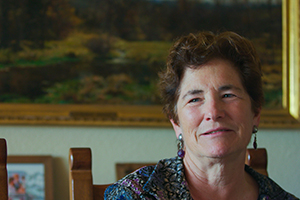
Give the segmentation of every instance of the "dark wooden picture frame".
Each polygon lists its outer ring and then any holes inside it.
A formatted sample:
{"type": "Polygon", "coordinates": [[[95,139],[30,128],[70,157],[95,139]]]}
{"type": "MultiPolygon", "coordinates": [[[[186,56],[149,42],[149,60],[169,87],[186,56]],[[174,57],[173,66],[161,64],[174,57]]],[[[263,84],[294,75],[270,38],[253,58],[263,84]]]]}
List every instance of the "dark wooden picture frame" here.
{"type": "MultiPolygon", "coordinates": [[[[8,186],[10,189],[10,181],[11,183],[12,190],[9,189],[9,193],[11,190],[14,194],[13,197],[22,199],[34,199],[53,200],[53,175],[52,156],[33,156],[13,155],[9,155],[7,158],[8,182],[8,186]],[[15,180],[19,178],[19,181],[15,180]],[[21,179],[23,178],[25,182],[21,179]]],[[[10,192],[8,196],[12,195],[10,192]]]]}
{"type": "Polygon", "coordinates": [[[136,170],[145,166],[155,165],[158,163],[116,163],[116,180],[119,180],[124,177],[128,174],[136,170]]]}

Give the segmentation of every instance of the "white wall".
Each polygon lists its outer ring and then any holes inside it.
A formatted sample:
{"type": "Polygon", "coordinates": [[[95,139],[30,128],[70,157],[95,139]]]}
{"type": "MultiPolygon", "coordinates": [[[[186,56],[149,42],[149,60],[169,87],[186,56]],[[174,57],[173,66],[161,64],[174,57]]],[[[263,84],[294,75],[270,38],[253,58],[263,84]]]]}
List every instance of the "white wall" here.
{"type": "MultiPolygon", "coordinates": [[[[68,152],[70,147],[91,147],[93,155],[93,171],[95,183],[110,183],[115,181],[115,162],[155,162],[161,158],[172,157],[176,155],[176,138],[171,128],[139,128],[117,127],[89,127],[37,126],[0,126],[0,137],[6,138],[8,145],[8,155],[52,155],[54,159],[54,175],[54,200],[64,200],[68,199],[68,152]]],[[[269,176],[279,184],[283,188],[299,197],[300,197],[300,192],[299,188],[300,184],[300,172],[299,168],[300,164],[300,130],[280,130],[282,129],[272,130],[260,130],[258,133],[258,146],[267,148],[268,154],[268,168],[269,176]]]]}

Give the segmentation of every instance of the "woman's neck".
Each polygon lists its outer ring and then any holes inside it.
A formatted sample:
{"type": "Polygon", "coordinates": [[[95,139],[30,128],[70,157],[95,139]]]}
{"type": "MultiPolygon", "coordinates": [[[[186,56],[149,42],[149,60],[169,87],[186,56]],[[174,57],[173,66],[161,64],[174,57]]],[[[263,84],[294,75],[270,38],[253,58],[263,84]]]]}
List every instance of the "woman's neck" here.
{"type": "Polygon", "coordinates": [[[223,199],[257,199],[258,195],[258,186],[254,179],[250,175],[244,171],[244,163],[245,155],[243,152],[238,155],[232,155],[222,158],[213,158],[201,157],[196,159],[191,157],[187,152],[184,159],[185,173],[191,195],[195,200],[216,199],[220,200],[223,199]]]}

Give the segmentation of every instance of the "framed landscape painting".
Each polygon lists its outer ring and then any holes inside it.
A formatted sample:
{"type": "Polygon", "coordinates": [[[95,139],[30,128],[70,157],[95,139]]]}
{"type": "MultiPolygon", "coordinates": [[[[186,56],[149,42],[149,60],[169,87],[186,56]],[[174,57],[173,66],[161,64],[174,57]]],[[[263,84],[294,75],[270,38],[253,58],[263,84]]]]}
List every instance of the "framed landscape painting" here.
{"type": "Polygon", "coordinates": [[[236,32],[250,39],[256,47],[262,61],[264,88],[266,103],[263,109],[261,123],[261,127],[299,127],[299,2],[290,0],[254,0],[250,1],[178,0],[107,0],[101,1],[85,0],[21,1],[3,1],[0,6],[3,11],[0,21],[1,26],[0,43],[0,123],[5,124],[99,125],[136,126],[171,126],[168,120],[161,112],[161,103],[158,90],[158,72],[164,69],[166,57],[174,39],[182,35],[203,30],[218,32],[227,30],[236,32]]]}

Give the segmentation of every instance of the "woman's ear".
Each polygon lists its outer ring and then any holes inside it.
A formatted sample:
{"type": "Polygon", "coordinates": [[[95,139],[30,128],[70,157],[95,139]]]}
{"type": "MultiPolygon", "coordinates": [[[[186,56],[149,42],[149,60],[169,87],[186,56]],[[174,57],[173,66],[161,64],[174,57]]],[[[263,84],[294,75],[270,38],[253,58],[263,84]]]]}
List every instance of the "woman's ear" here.
{"type": "Polygon", "coordinates": [[[253,125],[256,125],[258,127],[260,122],[261,110],[261,108],[259,108],[258,111],[254,116],[253,121],[253,125]]]}
{"type": "Polygon", "coordinates": [[[173,121],[175,120],[171,119],[170,120],[170,121],[176,134],[177,139],[179,135],[183,133],[183,132],[179,124],[178,122],[178,124],[173,121]]]}

